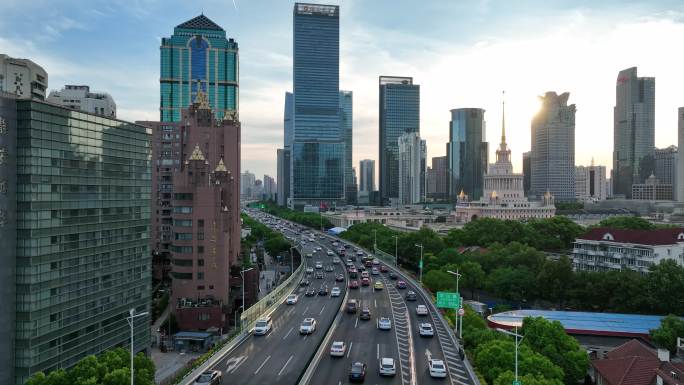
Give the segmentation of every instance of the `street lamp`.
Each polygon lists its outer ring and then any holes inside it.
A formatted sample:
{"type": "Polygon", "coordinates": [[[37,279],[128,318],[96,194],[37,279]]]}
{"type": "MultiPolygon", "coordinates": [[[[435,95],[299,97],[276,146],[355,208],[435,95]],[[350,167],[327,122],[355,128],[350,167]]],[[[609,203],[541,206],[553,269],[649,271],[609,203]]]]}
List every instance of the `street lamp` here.
{"type": "MultiPolygon", "coordinates": [[[[454,271],[447,270],[448,273],[453,275],[456,276],[456,291],[460,296],[459,289],[459,279],[461,276],[458,269],[457,268],[457,272],[452,272],[454,271]]],[[[457,310],[457,320],[459,325],[458,327],[459,335],[459,339],[462,339],[462,324],[463,316],[460,316],[457,310]]],[[[463,307],[462,304],[462,297],[460,302],[459,300],[459,310],[463,307]]]]}
{"type": "Polygon", "coordinates": [[[295,246],[291,246],[289,250],[291,259],[291,276],[294,272],[293,265],[293,255],[292,250],[296,248],[295,246]]]}
{"type": "Polygon", "coordinates": [[[242,309],[244,313],[244,309],[243,306],[241,306],[237,308],[234,314],[234,324],[236,328],[237,326],[237,319],[238,311],[239,313],[240,309],[242,309]]]}
{"type": "Polygon", "coordinates": [[[374,253],[377,253],[377,230],[375,229],[373,230],[374,234],[374,253]]]}
{"type": "MultiPolygon", "coordinates": [[[[254,269],[251,266],[250,268],[241,270],[240,273],[241,278],[242,282],[242,307],[244,313],[245,305],[245,288],[244,273],[254,269]]],[[[242,330],[242,326],[241,324],[241,328],[242,330]]]]}
{"type": "Polygon", "coordinates": [[[136,313],[136,310],[133,308],[129,310],[129,317],[125,317],[130,327],[130,343],[131,347],[130,362],[130,371],[131,385],[134,385],[134,319],[140,317],[148,315],[148,312],[136,313]]]}
{"type": "Polygon", "coordinates": [[[511,332],[507,330],[501,328],[497,328],[496,330],[501,333],[509,335],[514,336],[516,341],[515,342],[515,383],[519,383],[518,380],[518,349],[519,345],[524,337],[517,332],[518,330],[517,325],[515,328],[515,332],[511,332]]]}
{"type": "Polygon", "coordinates": [[[395,266],[398,266],[398,251],[397,253],[398,247],[398,237],[399,236],[395,235],[393,237],[395,240],[395,266]]]}
{"type": "Polygon", "coordinates": [[[415,244],[415,246],[420,248],[420,253],[419,272],[419,281],[422,285],[422,281],[423,263],[423,245],[421,244],[415,244]]]}

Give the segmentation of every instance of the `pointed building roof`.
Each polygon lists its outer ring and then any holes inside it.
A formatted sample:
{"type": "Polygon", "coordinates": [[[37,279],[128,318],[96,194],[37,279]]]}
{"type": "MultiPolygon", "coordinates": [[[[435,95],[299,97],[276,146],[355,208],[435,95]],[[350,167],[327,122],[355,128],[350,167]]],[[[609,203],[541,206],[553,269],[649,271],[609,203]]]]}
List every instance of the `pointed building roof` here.
{"type": "Polygon", "coordinates": [[[189,29],[196,29],[213,30],[224,31],[222,28],[207,17],[202,14],[198,16],[183,23],[178,25],[176,28],[189,29]]]}
{"type": "Polygon", "coordinates": [[[506,143],[505,126],[505,91],[503,91],[502,94],[503,94],[502,107],[502,125],[501,144],[506,143]]]}
{"type": "Polygon", "coordinates": [[[215,170],[213,171],[218,172],[227,172],[227,170],[223,161],[223,158],[221,158],[215,170]]]}
{"type": "Polygon", "coordinates": [[[205,158],[199,146],[199,144],[196,144],[195,148],[194,148],[189,160],[198,160],[203,161],[206,159],[205,158]]]}

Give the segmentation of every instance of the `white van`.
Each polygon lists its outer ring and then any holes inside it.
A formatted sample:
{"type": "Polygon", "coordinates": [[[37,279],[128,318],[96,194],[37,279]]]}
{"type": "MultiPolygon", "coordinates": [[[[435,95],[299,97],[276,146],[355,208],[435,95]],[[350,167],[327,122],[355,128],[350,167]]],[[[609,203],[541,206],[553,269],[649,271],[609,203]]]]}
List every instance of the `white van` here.
{"type": "Polygon", "coordinates": [[[254,330],[254,335],[264,335],[271,331],[272,329],[272,321],[270,316],[266,316],[268,317],[259,318],[256,322],[254,330]]]}

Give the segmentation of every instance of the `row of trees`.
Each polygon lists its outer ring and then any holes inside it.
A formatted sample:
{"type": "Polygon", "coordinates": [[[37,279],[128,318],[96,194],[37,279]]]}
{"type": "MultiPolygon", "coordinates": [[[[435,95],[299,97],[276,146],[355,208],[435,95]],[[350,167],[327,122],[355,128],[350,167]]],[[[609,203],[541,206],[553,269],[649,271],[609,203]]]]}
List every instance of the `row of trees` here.
{"type": "MultiPolygon", "coordinates": [[[[92,355],[84,358],[70,369],[59,369],[51,372],[47,375],[41,372],[34,375],[27,381],[25,385],[130,385],[130,352],[122,347],[112,350],[108,350],[98,356],[92,355]]],[[[151,359],[139,352],[134,358],[134,379],[136,385],[154,385],[155,366],[151,359]]]]}
{"type": "MultiPolygon", "coordinates": [[[[522,329],[517,332],[524,336],[519,348],[519,378],[525,385],[551,385],[574,384],[584,379],[589,365],[588,356],[576,340],[568,335],[558,321],[552,322],[540,317],[536,318],[524,318],[522,329]]],[[[485,382],[489,384],[500,385],[510,384],[514,378],[515,346],[514,338],[488,328],[484,320],[467,307],[463,320],[463,328],[464,346],[470,353],[475,368],[485,382]]]]}
{"type": "Polygon", "coordinates": [[[269,255],[274,256],[286,251],[290,248],[291,244],[280,232],[274,231],[267,226],[253,219],[246,214],[242,214],[243,225],[251,228],[251,234],[242,240],[242,246],[245,250],[249,250],[256,242],[261,241],[263,242],[263,247],[269,255]]]}
{"type": "Polygon", "coordinates": [[[328,229],[333,227],[332,223],[328,220],[322,217],[320,214],[311,212],[303,212],[291,210],[287,208],[279,206],[272,201],[260,202],[266,206],[264,211],[272,215],[313,228],[318,229],[322,227],[328,229]]]}

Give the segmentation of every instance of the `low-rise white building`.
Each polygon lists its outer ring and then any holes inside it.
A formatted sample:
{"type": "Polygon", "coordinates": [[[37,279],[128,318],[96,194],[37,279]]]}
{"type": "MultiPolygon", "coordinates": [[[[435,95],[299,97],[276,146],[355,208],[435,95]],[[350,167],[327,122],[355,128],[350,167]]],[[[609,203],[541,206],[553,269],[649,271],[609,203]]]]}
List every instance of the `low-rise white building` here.
{"type": "Polygon", "coordinates": [[[684,228],[672,228],[649,230],[630,230],[603,228],[595,228],[575,241],[573,251],[573,264],[575,270],[596,271],[603,271],[629,269],[646,274],[651,266],[657,264],[666,259],[673,259],[680,265],[684,266],[684,228]]]}
{"type": "Polygon", "coordinates": [[[46,90],[48,86],[48,74],[41,66],[28,59],[13,58],[4,54],[0,54],[0,92],[4,92],[12,94],[21,99],[34,99],[44,100],[46,90]]]}
{"type": "Polygon", "coordinates": [[[48,97],[47,101],[53,103],[72,109],[112,118],[116,118],[116,104],[113,99],[108,93],[102,92],[91,92],[89,86],[85,85],[66,85],[61,91],[51,91],[48,97]]]}

